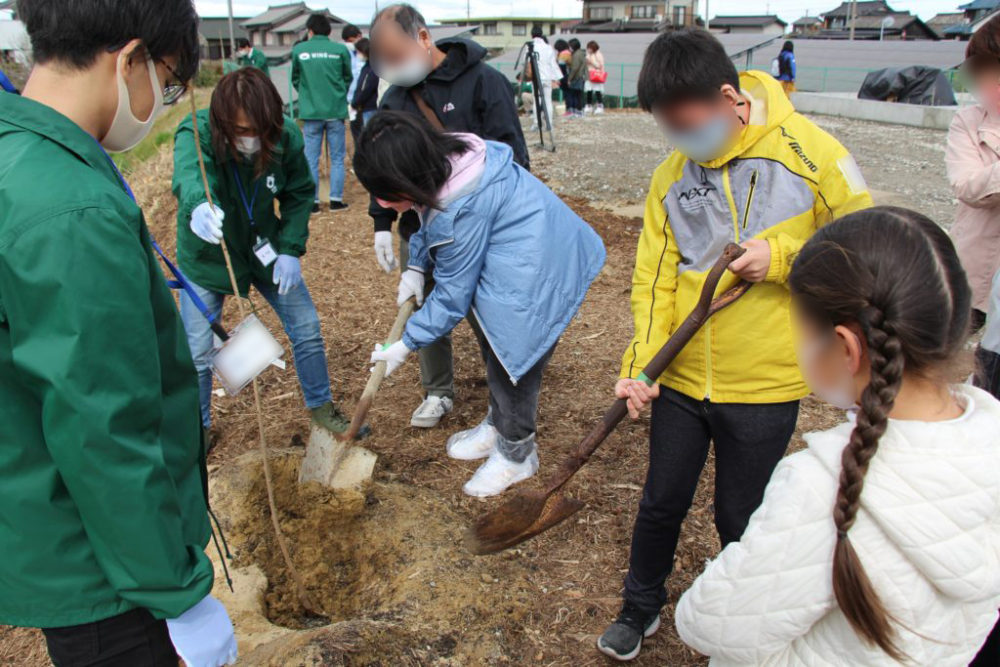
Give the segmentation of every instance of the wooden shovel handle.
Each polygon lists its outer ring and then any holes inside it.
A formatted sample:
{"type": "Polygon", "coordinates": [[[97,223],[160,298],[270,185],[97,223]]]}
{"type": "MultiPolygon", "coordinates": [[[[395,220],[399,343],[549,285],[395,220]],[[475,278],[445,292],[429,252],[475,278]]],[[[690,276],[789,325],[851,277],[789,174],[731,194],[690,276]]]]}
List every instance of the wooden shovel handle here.
{"type": "MultiPolygon", "coordinates": [[[[346,432],[337,438],[343,440],[352,440],[360,432],[373,401],[374,397],[386,375],[387,363],[381,360],[375,364],[362,395],[358,402],[350,426],[346,432]]],[[[408,320],[416,308],[414,298],[410,297],[399,309],[398,313],[385,343],[390,345],[400,340],[408,320]]]]}
{"type": "MultiPolygon", "coordinates": [[[[412,297],[400,306],[398,313],[387,338],[385,344],[391,345],[399,341],[402,337],[406,323],[416,309],[414,298],[412,297]]],[[[384,360],[376,363],[362,395],[362,399],[373,397],[377,392],[386,374],[387,364],[384,360]]]]}
{"type": "MultiPolygon", "coordinates": [[[[643,370],[639,377],[650,385],[662,374],[709,317],[736,301],[750,288],[751,284],[745,281],[740,282],[717,298],[713,298],[721,278],[730,264],[745,253],[745,249],[730,242],[707,274],[699,300],[693,310],[643,370]]],[[[546,485],[546,494],[552,494],[564,485],[589,459],[593,453],[627,414],[627,399],[618,399],[605,414],[602,419],[580,443],[549,479],[546,485]]]]}

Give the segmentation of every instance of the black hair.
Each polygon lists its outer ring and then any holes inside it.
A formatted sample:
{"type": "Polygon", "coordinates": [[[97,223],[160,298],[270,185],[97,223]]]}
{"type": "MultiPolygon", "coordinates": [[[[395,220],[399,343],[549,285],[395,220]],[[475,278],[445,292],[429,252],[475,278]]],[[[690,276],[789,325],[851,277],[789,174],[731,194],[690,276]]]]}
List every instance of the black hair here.
{"type": "Polygon", "coordinates": [[[531,30],[531,35],[533,38],[542,37],[544,34],[542,27],[538,25],[534,25],[531,30]]]}
{"type": "Polygon", "coordinates": [[[557,39],[554,45],[555,50],[558,52],[564,51],[569,49],[569,45],[567,41],[563,39],[557,39]]]}
{"type": "Polygon", "coordinates": [[[246,38],[237,38],[236,43],[237,49],[242,49],[250,46],[250,41],[246,38]]]}
{"type": "Polygon", "coordinates": [[[576,38],[571,38],[568,42],[568,46],[574,51],[580,50],[581,46],[581,42],[576,38]]]}
{"type": "Polygon", "coordinates": [[[357,26],[352,24],[349,24],[344,26],[341,32],[341,36],[342,40],[346,42],[347,40],[362,36],[362,32],[357,26]]]}
{"type": "Polygon", "coordinates": [[[794,43],[790,40],[786,40],[782,48],[783,52],[787,51],[788,52],[794,52],[794,43]]]}
{"type": "Polygon", "coordinates": [[[355,49],[360,53],[366,57],[369,57],[370,45],[370,39],[363,37],[356,42],[355,43],[355,49]]]}
{"type": "Polygon", "coordinates": [[[391,18],[395,20],[404,33],[416,37],[421,29],[427,29],[426,21],[423,16],[416,8],[409,4],[405,3],[399,3],[386,6],[375,15],[371,24],[373,30],[376,24],[384,18],[391,18]]]}
{"type": "Polygon", "coordinates": [[[321,35],[326,36],[330,35],[332,28],[331,24],[327,16],[321,13],[312,13],[306,23],[306,28],[315,35],[321,35]]]}
{"type": "Polygon", "coordinates": [[[35,61],[41,65],[54,61],[79,70],[91,67],[100,53],[119,49],[133,39],[140,39],[149,57],[156,59],[177,56],[178,62],[173,71],[185,82],[197,72],[199,62],[198,17],[191,0],[71,0],[18,0],[17,11],[30,37],[35,61]]]}
{"type": "Polygon", "coordinates": [[[354,170],[360,182],[375,198],[391,201],[406,200],[427,208],[439,208],[438,194],[452,174],[451,156],[468,152],[470,145],[457,135],[438,131],[422,115],[395,111],[380,111],[366,124],[358,142],[354,158],[354,170]]]}
{"type": "Polygon", "coordinates": [[[655,106],[693,100],[709,100],[717,97],[723,85],[728,84],[736,89],[740,89],[738,72],[721,43],[707,31],[695,27],[660,34],[649,46],[645,53],[637,84],[639,105],[646,111],[651,111],[655,106]]]}

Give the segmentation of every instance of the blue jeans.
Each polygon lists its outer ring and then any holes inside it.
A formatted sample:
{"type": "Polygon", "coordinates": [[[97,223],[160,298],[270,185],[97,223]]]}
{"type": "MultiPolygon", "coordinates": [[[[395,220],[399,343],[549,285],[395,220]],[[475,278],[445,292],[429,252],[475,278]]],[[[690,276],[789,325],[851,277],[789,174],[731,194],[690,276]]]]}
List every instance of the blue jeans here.
{"type": "MultiPolygon", "coordinates": [[[[295,365],[307,408],[316,408],[332,401],[325,349],[317,313],[309,292],[304,283],[283,296],[279,294],[276,286],[255,281],[254,285],[275,311],[292,343],[295,365]]],[[[207,320],[185,291],[180,290],[180,312],[199,379],[200,401],[202,421],[206,429],[211,423],[211,401],[213,378],[211,365],[214,345],[213,333],[207,320]]],[[[196,292],[212,313],[218,316],[222,311],[224,295],[192,284],[196,292]]]]}
{"type": "Polygon", "coordinates": [[[362,116],[363,126],[367,125],[371,119],[377,112],[377,110],[366,111],[362,112],[362,116]]]}
{"type": "Polygon", "coordinates": [[[305,153],[316,187],[315,201],[319,202],[319,163],[322,149],[323,137],[326,136],[328,152],[330,160],[330,201],[342,201],[343,197],[345,174],[344,162],[346,151],[345,124],[343,120],[305,120],[303,129],[305,148],[305,153]]]}

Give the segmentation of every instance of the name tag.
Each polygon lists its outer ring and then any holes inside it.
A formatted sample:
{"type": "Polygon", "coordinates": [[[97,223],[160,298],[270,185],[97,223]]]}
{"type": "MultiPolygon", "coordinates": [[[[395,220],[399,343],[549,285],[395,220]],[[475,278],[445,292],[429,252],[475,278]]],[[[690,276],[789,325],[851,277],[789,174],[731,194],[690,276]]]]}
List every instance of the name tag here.
{"type": "Polygon", "coordinates": [[[267,239],[262,239],[258,238],[258,242],[253,249],[254,253],[263,266],[268,267],[277,260],[277,254],[273,247],[267,239]]]}

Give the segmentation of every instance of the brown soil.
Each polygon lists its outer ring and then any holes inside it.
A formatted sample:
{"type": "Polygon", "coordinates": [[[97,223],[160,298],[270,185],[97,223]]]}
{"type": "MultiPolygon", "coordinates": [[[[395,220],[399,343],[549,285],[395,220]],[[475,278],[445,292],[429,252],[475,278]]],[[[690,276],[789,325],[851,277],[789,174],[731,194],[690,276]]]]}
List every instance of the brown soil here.
{"type": "MultiPolygon", "coordinates": [[[[361,494],[334,493],[314,485],[298,487],[295,474],[309,426],[294,371],[267,370],[261,383],[268,438],[273,450],[280,519],[294,559],[330,621],[306,618],[297,604],[274,542],[262,486],[252,395],[215,399],[215,424],[221,439],[211,457],[214,501],[234,551],[236,567],[258,566],[269,579],[263,593],[265,613],[273,622],[295,630],[244,652],[241,665],[612,665],[593,647],[597,636],[616,615],[632,525],[646,469],[647,421],[623,423],[571,483],[570,494],[586,502],[586,508],[562,525],[506,553],[479,559],[462,547],[462,532],[477,516],[501,502],[469,499],[460,490],[477,465],[448,460],[443,445],[449,434],[476,424],[485,413],[487,397],[478,349],[467,324],[455,331],[456,409],[440,428],[427,431],[410,428],[409,415],[422,398],[415,359],[384,383],[369,417],[374,433],[364,445],[380,455],[374,483],[361,494]]],[[[621,354],[631,335],[630,280],[641,220],[574,199],[570,203],[604,237],[609,258],[579,315],[566,332],[546,375],[538,421],[542,474],[554,467],[609,406],[621,354]]],[[[383,275],[374,261],[366,194],[350,175],[345,196],[352,209],[336,215],[324,212],[312,220],[309,253],[303,260],[305,276],[321,316],[335,396],[349,413],[367,380],[369,350],[387,333],[395,314],[396,276],[383,275]]],[[[711,457],[680,540],[663,629],[649,641],[636,665],[700,665],[706,662],[681,643],[673,629],[671,606],[718,548],[712,518],[713,462],[711,457]]],[[[168,147],[130,178],[155,235],[173,255],[176,204],[169,190],[172,151],[168,147]]],[[[36,632],[0,628],[0,664],[45,665],[45,651],[36,632]]],[[[800,420],[800,431],[828,427],[838,416],[827,408],[807,399],[800,420]]],[[[281,331],[275,316],[259,297],[254,298],[272,332],[281,331]]],[[[228,303],[225,320],[230,327],[237,322],[235,303],[228,303]]]]}

